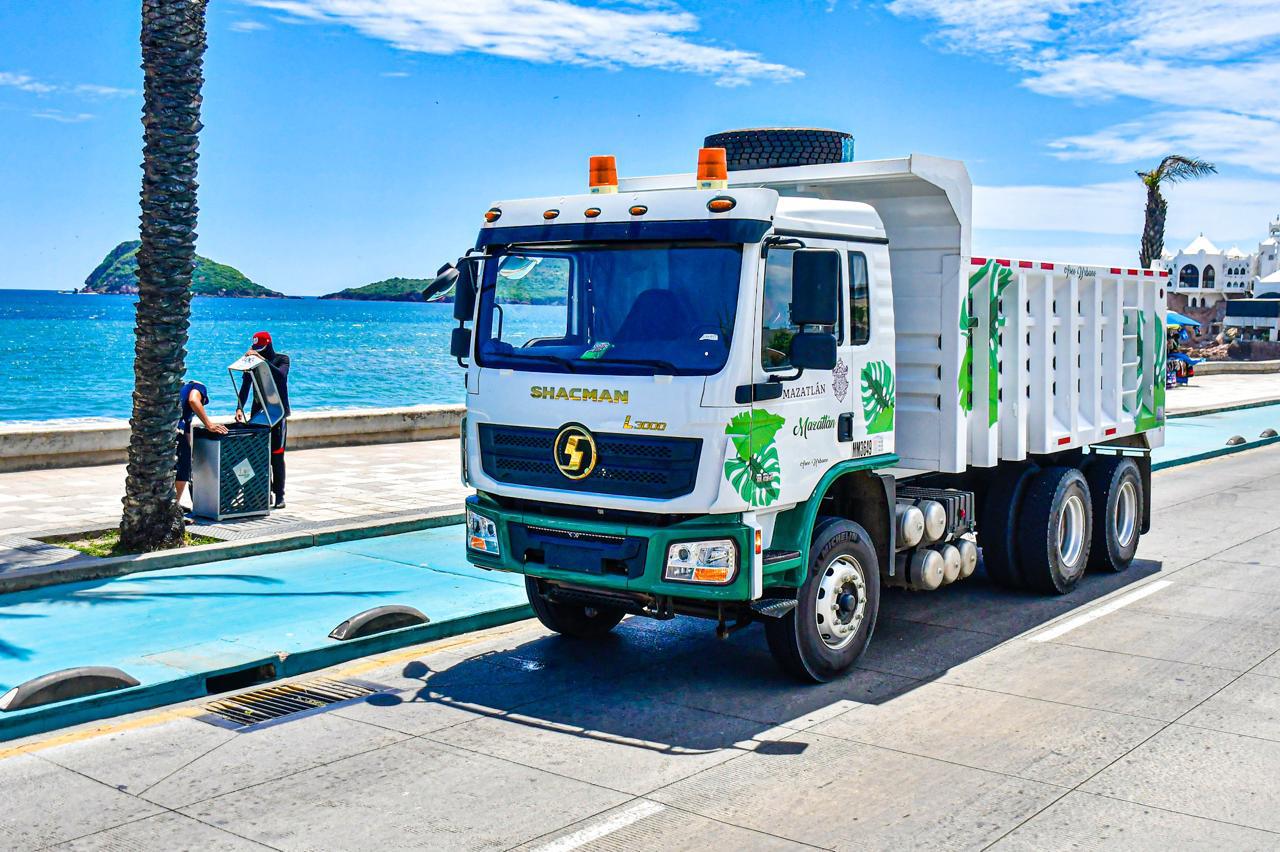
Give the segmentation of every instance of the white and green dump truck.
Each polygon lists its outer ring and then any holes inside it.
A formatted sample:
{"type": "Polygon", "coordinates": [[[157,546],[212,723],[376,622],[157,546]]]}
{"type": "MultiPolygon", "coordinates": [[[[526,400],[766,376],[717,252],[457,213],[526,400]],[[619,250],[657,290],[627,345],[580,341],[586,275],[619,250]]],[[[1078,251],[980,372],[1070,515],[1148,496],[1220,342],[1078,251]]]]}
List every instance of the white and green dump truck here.
{"type": "Polygon", "coordinates": [[[455,289],[452,352],[467,372],[462,477],[476,492],[467,502],[467,559],[480,568],[522,573],[535,615],[550,629],[574,637],[601,637],[626,614],[665,619],[684,614],[714,620],[721,635],[758,620],[781,667],[803,679],[826,681],[854,663],[872,638],[883,585],[931,592],[969,577],[981,560],[992,582],[1052,594],[1070,591],[1089,569],[1126,569],[1150,521],[1150,451],[1163,443],[1166,272],[972,256],[971,183],[963,163],[926,156],[855,162],[847,136],[831,131],[764,130],[709,136],[697,172],[617,180],[611,158],[592,158],[589,193],[497,202],[485,215],[474,250],[442,270],[427,295],[455,289]]]}

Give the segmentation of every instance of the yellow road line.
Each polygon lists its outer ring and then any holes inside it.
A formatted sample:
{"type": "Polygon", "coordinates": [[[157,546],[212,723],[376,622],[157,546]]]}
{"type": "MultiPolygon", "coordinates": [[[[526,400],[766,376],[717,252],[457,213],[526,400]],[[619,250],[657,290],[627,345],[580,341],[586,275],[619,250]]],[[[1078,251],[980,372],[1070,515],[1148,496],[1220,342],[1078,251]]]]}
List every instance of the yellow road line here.
{"type": "MultiPolygon", "coordinates": [[[[202,706],[186,706],[166,710],[144,716],[69,732],[7,748],[0,746],[0,760],[21,754],[26,754],[122,732],[150,727],[179,719],[202,715],[205,711],[202,706]]],[[[359,663],[334,671],[328,676],[341,678],[357,676],[393,663],[414,659],[424,655],[473,645],[483,640],[505,635],[519,629],[519,626],[500,631],[488,630],[365,659],[359,663]]]]}

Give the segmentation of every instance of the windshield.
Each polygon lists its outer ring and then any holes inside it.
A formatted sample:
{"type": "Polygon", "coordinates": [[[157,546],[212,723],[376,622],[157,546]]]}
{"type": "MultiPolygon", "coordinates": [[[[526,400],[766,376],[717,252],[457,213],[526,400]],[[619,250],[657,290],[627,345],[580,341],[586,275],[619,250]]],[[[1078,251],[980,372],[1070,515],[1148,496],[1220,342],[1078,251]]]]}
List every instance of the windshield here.
{"type": "Polygon", "coordinates": [[[486,261],[477,325],[477,362],[483,366],[547,372],[710,375],[724,367],[731,341],[741,266],[741,245],[634,243],[567,245],[562,247],[514,250],[486,261]]]}

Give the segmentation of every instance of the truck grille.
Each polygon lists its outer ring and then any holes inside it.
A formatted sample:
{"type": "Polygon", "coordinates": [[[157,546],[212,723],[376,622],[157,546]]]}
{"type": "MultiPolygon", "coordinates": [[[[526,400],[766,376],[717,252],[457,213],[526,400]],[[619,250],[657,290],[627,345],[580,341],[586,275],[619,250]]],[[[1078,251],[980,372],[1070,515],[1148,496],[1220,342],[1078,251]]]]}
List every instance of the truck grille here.
{"type": "Polygon", "coordinates": [[[554,463],[552,447],[558,430],[488,424],[478,424],[482,465],[485,473],[495,481],[516,485],[593,493],[667,499],[689,494],[694,488],[702,439],[628,435],[605,433],[594,434],[599,460],[591,475],[581,480],[572,480],[562,475],[554,463]]]}

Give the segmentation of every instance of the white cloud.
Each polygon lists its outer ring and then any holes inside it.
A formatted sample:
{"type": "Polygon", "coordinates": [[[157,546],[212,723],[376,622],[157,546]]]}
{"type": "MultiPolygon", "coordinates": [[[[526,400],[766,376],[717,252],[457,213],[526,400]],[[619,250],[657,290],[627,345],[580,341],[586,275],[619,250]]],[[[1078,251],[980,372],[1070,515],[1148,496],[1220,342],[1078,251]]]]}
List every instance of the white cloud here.
{"type": "Polygon", "coordinates": [[[251,20],[237,20],[230,24],[230,29],[235,32],[245,33],[261,31],[268,29],[267,25],[257,21],[251,20]]]}
{"type": "Polygon", "coordinates": [[[1148,161],[1174,150],[1270,174],[1280,174],[1280,17],[1274,0],[890,0],[886,7],[895,14],[929,20],[937,26],[937,37],[947,48],[985,56],[1019,70],[1025,86],[1036,93],[1087,102],[1120,98],[1134,99],[1144,113],[1114,126],[1057,140],[1051,145],[1058,156],[1114,162],[1148,161]]]}
{"type": "MultiPolygon", "coordinates": [[[[1077,186],[977,186],[973,191],[974,224],[983,229],[1132,236],[1135,240],[1141,231],[1145,196],[1143,186],[1135,176],[1132,180],[1077,186]]],[[[1237,178],[1221,178],[1211,181],[1188,182],[1167,187],[1164,194],[1169,198],[1168,245],[1185,243],[1202,231],[1224,246],[1236,241],[1246,249],[1264,235],[1266,225],[1280,209],[1280,181],[1237,178]]]]}
{"type": "Polygon", "coordinates": [[[79,123],[91,120],[96,116],[89,113],[67,113],[57,109],[47,109],[38,111],[31,113],[32,117],[53,121],[60,123],[79,123]]]}
{"type": "Polygon", "coordinates": [[[8,72],[0,72],[0,86],[15,88],[21,91],[37,94],[46,94],[56,91],[57,87],[34,79],[27,75],[8,72]]]}
{"type": "Polygon", "coordinates": [[[134,90],[102,85],[85,83],[70,85],[55,84],[42,81],[25,74],[9,72],[0,72],[0,87],[9,87],[31,94],[41,95],[68,94],[84,97],[92,97],[101,98],[131,96],[138,93],[134,90]]]}
{"type": "Polygon", "coordinates": [[[610,68],[650,68],[711,76],[721,85],[741,85],[756,80],[788,81],[803,76],[799,70],[764,60],[758,53],[713,45],[691,39],[701,26],[697,17],[668,3],[621,0],[605,5],[587,5],[569,0],[473,0],[455,5],[434,0],[247,0],[250,4],[280,12],[295,19],[348,26],[369,37],[388,42],[401,50],[444,55],[473,52],[538,63],[559,63],[610,68]]]}

